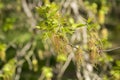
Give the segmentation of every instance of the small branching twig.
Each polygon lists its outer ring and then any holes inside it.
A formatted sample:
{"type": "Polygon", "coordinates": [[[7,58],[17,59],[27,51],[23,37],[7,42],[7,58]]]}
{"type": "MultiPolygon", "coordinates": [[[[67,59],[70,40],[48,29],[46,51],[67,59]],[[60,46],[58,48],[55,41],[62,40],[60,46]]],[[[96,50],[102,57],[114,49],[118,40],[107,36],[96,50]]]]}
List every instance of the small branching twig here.
{"type": "MultiPolygon", "coordinates": [[[[17,51],[16,57],[18,60],[17,67],[18,65],[15,77],[15,80],[19,80],[20,79],[20,75],[22,71],[22,66],[25,61],[25,59],[22,59],[20,58],[27,57],[27,60],[31,57],[33,53],[29,52],[30,53],[26,54],[29,49],[30,49],[33,44],[34,38],[34,36],[32,36],[29,42],[19,51],[17,51]]],[[[36,24],[36,20],[35,20],[31,11],[30,8],[29,8],[27,3],[26,0],[21,0],[22,6],[25,13],[28,18],[29,18],[30,22],[29,22],[32,29],[33,34],[34,32],[34,28],[33,28],[36,24]]],[[[31,62],[29,59],[28,63],[31,62]]]]}
{"type": "Polygon", "coordinates": [[[15,79],[13,80],[19,80],[20,79],[20,75],[22,71],[22,66],[25,61],[26,60],[21,60],[20,62],[19,60],[18,66],[16,70],[16,71],[15,79]]]}
{"type": "Polygon", "coordinates": [[[21,58],[26,55],[26,53],[30,48],[32,46],[32,42],[28,42],[23,48],[22,50],[17,52],[16,58],[18,59],[17,68],[16,67],[17,72],[16,70],[15,80],[19,80],[20,79],[20,75],[22,70],[22,66],[25,61],[24,59],[19,60],[19,58],[21,58]]]}

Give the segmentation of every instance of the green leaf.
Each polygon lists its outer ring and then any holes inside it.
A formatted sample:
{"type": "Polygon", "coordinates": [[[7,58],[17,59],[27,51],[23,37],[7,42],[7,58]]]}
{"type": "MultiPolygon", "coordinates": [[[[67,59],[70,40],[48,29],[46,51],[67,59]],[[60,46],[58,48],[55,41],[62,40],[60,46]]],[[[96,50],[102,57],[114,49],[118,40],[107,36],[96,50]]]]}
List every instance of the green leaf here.
{"type": "Polygon", "coordinates": [[[53,68],[47,67],[43,67],[42,70],[46,78],[51,78],[53,76],[52,69],[53,68]]]}
{"type": "Polygon", "coordinates": [[[57,61],[59,62],[63,62],[67,60],[67,56],[63,54],[59,54],[57,57],[57,61]]]}

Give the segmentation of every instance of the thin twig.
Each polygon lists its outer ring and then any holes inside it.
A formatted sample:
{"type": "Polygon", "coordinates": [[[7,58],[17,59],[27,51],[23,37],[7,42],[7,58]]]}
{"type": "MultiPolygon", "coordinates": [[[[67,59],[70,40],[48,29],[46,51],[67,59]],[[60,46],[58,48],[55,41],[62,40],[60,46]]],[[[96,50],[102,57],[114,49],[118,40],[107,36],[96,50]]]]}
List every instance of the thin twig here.
{"type": "Polygon", "coordinates": [[[26,0],[22,0],[22,4],[24,11],[26,14],[28,18],[32,18],[33,16],[26,2],[26,0]]]}
{"type": "MultiPolygon", "coordinates": [[[[22,6],[25,13],[28,18],[29,18],[30,22],[29,22],[31,26],[33,32],[34,34],[34,28],[33,28],[36,24],[36,20],[35,20],[31,11],[30,8],[29,8],[27,3],[26,0],[21,0],[22,6]]],[[[33,43],[33,40],[34,36],[32,36],[30,40],[22,49],[23,50],[18,51],[16,57],[17,58],[21,57],[19,58],[21,58],[25,56],[27,56],[28,59],[32,56],[32,53],[30,53],[26,54],[26,53],[31,47],[33,43]]],[[[18,60],[17,66],[18,64],[18,66],[15,78],[15,80],[19,80],[20,79],[20,75],[22,71],[22,66],[25,61],[25,59],[22,59],[18,60]]],[[[29,62],[30,61],[28,61],[28,62],[29,62]]]]}
{"type": "Polygon", "coordinates": [[[61,69],[60,73],[59,73],[57,78],[59,79],[57,80],[61,80],[60,79],[64,73],[66,69],[70,63],[73,57],[74,57],[74,53],[70,53],[70,55],[69,55],[67,60],[61,69]]]}
{"type": "Polygon", "coordinates": [[[77,65],[77,68],[76,75],[78,79],[79,80],[83,80],[83,79],[80,72],[80,66],[77,65]]]}
{"type": "MultiPolygon", "coordinates": [[[[31,43],[29,42],[28,42],[21,51],[17,53],[17,57],[23,57],[27,55],[27,58],[29,59],[32,55],[32,53],[30,52],[27,54],[26,53],[30,48],[32,45],[32,41],[31,43]],[[21,53],[22,51],[22,55],[21,53]]],[[[17,70],[16,73],[15,80],[19,80],[20,79],[20,75],[22,71],[22,66],[25,61],[25,59],[20,59],[22,60],[18,60],[17,65],[18,66],[16,70],[17,70]]],[[[28,61],[28,62],[29,62],[30,61],[28,61]]]]}
{"type": "Polygon", "coordinates": [[[100,50],[103,52],[109,52],[115,50],[120,49],[120,47],[118,47],[114,48],[105,50],[100,50]]]}
{"type": "Polygon", "coordinates": [[[18,66],[16,70],[17,72],[14,80],[19,80],[20,79],[20,75],[22,71],[22,66],[25,61],[26,60],[21,60],[18,65],[18,66]]]}
{"type": "Polygon", "coordinates": [[[38,80],[43,80],[45,77],[46,76],[42,73],[44,72],[42,72],[38,80]]]}
{"type": "MultiPolygon", "coordinates": [[[[33,39],[31,37],[31,40],[19,51],[17,51],[16,58],[18,60],[17,65],[19,67],[16,68],[17,72],[16,70],[15,80],[19,80],[20,79],[20,75],[22,71],[22,66],[25,61],[25,59],[19,59],[25,56],[25,55],[29,55],[27,54],[26,53],[31,47],[33,43],[33,39]]],[[[29,56],[29,57],[30,57],[31,56],[29,56]]]]}
{"type": "Polygon", "coordinates": [[[22,3],[23,9],[25,13],[30,20],[30,24],[32,28],[33,27],[36,25],[36,20],[35,20],[31,11],[26,2],[26,0],[22,0],[22,3]]]}
{"type": "Polygon", "coordinates": [[[29,42],[24,46],[22,50],[17,52],[17,57],[23,57],[26,53],[27,50],[29,50],[32,44],[32,41],[29,42]]]}

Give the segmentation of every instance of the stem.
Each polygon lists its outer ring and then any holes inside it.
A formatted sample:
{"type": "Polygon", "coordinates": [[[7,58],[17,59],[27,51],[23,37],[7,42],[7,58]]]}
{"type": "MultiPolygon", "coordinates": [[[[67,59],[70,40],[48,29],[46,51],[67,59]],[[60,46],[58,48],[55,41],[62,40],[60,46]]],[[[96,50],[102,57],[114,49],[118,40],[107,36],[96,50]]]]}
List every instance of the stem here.
{"type": "Polygon", "coordinates": [[[70,53],[70,55],[69,55],[67,60],[61,69],[61,70],[57,77],[57,80],[60,80],[66,69],[70,63],[73,57],[74,57],[74,53],[70,53]]]}
{"type": "Polygon", "coordinates": [[[44,72],[42,72],[38,80],[43,80],[45,77],[46,76],[42,73],[44,72]]]}
{"type": "Polygon", "coordinates": [[[109,52],[115,50],[120,49],[120,47],[115,47],[117,48],[114,48],[106,50],[102,50],[102,52],[109,52]]]}

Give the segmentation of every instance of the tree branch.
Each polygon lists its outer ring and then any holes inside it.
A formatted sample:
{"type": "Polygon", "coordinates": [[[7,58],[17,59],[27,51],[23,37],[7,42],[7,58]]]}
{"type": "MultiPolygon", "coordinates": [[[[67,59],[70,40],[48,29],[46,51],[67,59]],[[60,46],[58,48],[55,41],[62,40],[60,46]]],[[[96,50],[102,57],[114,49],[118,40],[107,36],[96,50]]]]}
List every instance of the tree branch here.
{"type": "Polygon", "coordinates": [[[74,57],[74,53],[70,53],[67,60],[61,69],[61,70],[57,77],[57,80],[60,80],[66,69],[70,63],[73,57],[74,57]]]}
{"type": "Polygon", "coordinates": [[[23,9],[25,13],[30,20],[30,24],[32,28],[33,27],[36,25],[36,20],[35,20],[31,11],[26,2],[26,0],[21,0],[22,2],[23,9]]]}

